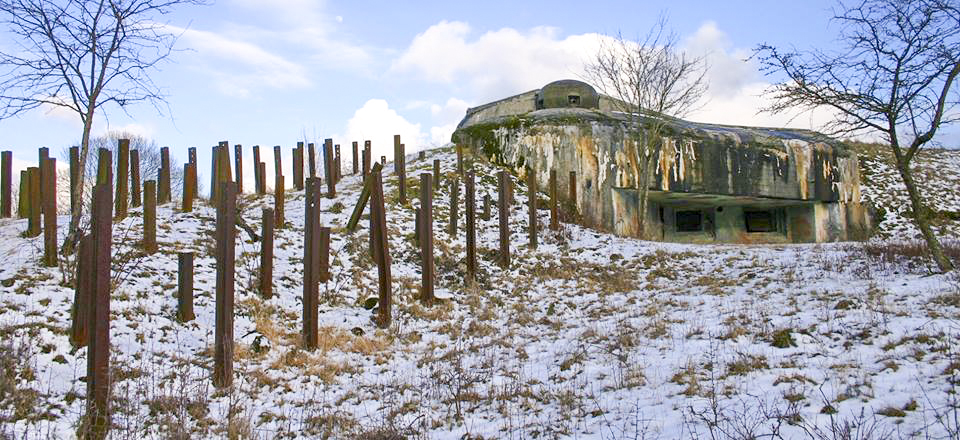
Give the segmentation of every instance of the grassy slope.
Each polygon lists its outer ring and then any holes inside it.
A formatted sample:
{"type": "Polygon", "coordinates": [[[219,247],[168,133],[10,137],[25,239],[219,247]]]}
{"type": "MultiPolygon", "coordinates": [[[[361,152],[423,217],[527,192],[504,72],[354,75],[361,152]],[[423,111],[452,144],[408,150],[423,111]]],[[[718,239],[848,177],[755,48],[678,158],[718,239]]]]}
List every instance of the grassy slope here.
{"type": "MultiPolygon", "coordinates": [[[[464,286],[464,238],[446,235],[448,188],[439,190],[436,199],[437,287],[451,299],[429,308],[415,301],[419,262],[412,238],[413,205],[388,207],[394,276],[395,321],[387,331],[374,328],[362,303],[376,293],[376,268],[366,254],[366,221],[352,237],[342,231],[358,193],[359,179],[347,176],[339,187],[338,199],[325,202],[321,221],[333,227],[333,280],[321,288],[321,349],[312,353],[301,350],[299,331],[302,253],[303,192],[287,192],[287,226],[276,237],[275,299],[263,300],[254,291],[259,245],[241,231],[238,236],[235,388],[217,391],[211,387],[214,265],[212,250],[213,211],[203,205],[191,215],[162,207],[159,215],[161,252],[147,258],[136,253],[139,213],[115,226],[116,276],[112,317],[115,434],[117,438],[294,437],[383,438],[392,433],[409,437],[459,438],[468,433],[475,438],[702,438],[714,434],[720,439],[774,433],[790,438],[827,438],[833,422],[905,436],[915,432],[956,435],[957,426],[936,417],[955,413],[960,357],[955,342],[960,332],[960,278],[930,274],[927,262],[881,251],[888,243],[777,246],[689,246],[622,239],[566,224],[559,233],[544,231],[539,251],[526,249],[526,191],[518,186],[511,218],[514,262],[506,272],[491,264],[497,243],[496,218],[479,222],[481,273],[477,285],[464,286]],[[183,325],[175,321],[176,251],[196,251],[196,321],[183,325]]],[[[0,437],[70,437],[83,412],[85,349],[71,350],[67,341],[72,292],[62,270],[38,268],[40,240],[19,238],[25,222],[2,220],[0,236],[0,437]]],[[[896,212],[896,191],[883,167],[869,165],[863,193],[896,212]]],[[[431,151],[424,162],[410,160],[409,194],[418,194],[415,176],[439,157],[445,178],[454,176],[455,156],[448,150],[431,151]]],[[[242,215],[253,226],[272,199],[244,197],[242,215]]],[[[494,194],[494,169],[479,164],[478,195],[494,194]]],[[[902,224],[889,215],[881,226],[882,236],[900,236],[902,224]]],[[[937,169],[957,169],[959,158],[950,154],[937,169]]],[[[948,191],[933,191],[952,207],[955,186],[948,191]]],[[[395,200],[395,177],[387,176],[388,199],[395,200]]],[[[549,212],[540,210],[540,224],[546,227],[549,212]]]]}
{"type": "MultiPolygon", "coordinates": [[[[910,203],[899,175],[894,165],[892,154],[882,146],[871,144],[859,144],[855,146],[860,158],[863,189],[862,194],[864,200],[872,203],[878,207],[882,221],[878,230],[878,238],[907,239],[920,239],[920,232],[912,223],[910,203]]],[[[914,179],[918,184],[923,198],[933,212],[932,221],[936,235],[952,242],[960,237],[960,192],[957,187],[960,183],[960,150],[926,149],[918,152],[913,165],[914,179]]]]}

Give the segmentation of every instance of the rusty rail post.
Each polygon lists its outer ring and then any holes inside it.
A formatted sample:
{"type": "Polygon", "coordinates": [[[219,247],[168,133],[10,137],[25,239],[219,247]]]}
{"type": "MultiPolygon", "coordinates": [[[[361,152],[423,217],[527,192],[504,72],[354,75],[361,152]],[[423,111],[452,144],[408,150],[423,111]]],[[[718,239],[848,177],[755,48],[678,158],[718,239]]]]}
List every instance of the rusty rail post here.
{"type": "Polygon", "coordinates": [[[189,213],[187,212],[192,212],[194,195],[194,189],[192,183],[193,179],[195,176],[195,165],[188,162],[184,164],[184,169],[183,174],[184,180],[182,194],[182,212],[189,213]]]}
{"type": "Polygon", "coordinates": [[[421,226],[421,207],[417,206],[414,211],[415,213],[415,219],[414,240],[419,245],[421,238],[420,232],[421,226]]]}
{"type": "MultiPolygon", "coordinates": [[[[12,204],[11,200],[12,194],[12,151],[3,151],[0,155],[0,216],[7,218],[12,217],[12,204]]],[[[71,189],[74,187],[71,184],[71,189]]]]}
{"type": "Polygon", "coordinates": [[[491,217],[491,198],[489,194],[484,194],[483,211],[483,220],[489,221],[491,217]]]}
{"type": "Polygon", "coordinates": [[[373,225],[372,232],[374,244],[374,259],[378,266],[379,295],[378,308],[378,315],[376,319],[376,325],[381,328],[388,328],[391,322],[392,314],[391,258],[389,252],[389,243],[387,237],[387,228],[385,214],[385,208],[381,172],[373,175],[371,202],[371,217],[373,225]]]}
{"type": "MultiPolygon", "coordinates": [[[[363,211],[368,201],[372,191],[372,178],[368,175],[364,180],[362,189],[350,218],[346,227],[348,233],[352,233],[356,229],[363,211]]],[[[373,169],[372,173],[380,172],[382,168],[381,164],[376,164],[373,169]]]]}
{"type": "Polygon", "coordinates": [[[219,188],[218,182],[219,164],[219,152],[220,146],[212,146],[211,159],[211,167],[209,195],[210,204],[215,207],[217,204],[219,188]]]}
{"type": "Polygon", "coordinates": [[[356,175],[358,171],[358,142],[353,140],[352,145],[352,175],[356,175]]]}
{"type": "Polygon", "coordinates": [[[295,190],[304,190],[304,177],[303,173],[304,157],[304,142],[297,142],[297,146],[293,150],[293,155],[292,159],[293,163],[293,183],[295,190]]]}
{"type": "Polygon", "coordinates": [[[41,214],[43,214],[45,208],[43,182],[45,182],[44,173],[45,173],[45,169],[43,165],[48,158],[49,160],[49,148],[45,147],[38,148],[39,155],[38,162],[39,181],[40,183],[39,191],[35,200],[37,201],[41,214]]]}
{"type": "Polygon", "coordinates": [[[538,230],[537,207],[537,180],[535,168],[531,167],[527,169],[527,190],[529,212],[528,225],[528,232],[529,248],[536,249],[538,245],[538,230]]]}
{"type": "Polygon", "coordinates": [[[302,319],[302,332],[304,349],[312,351],[317,348],[318,328],[318,284],[317,269],[320,251],[318,212],[321,188],[320,180],[315,177],[307,178],[307,185],[305,197],[304,237],[303,256],[302,319]]]}
{"type": "Polygon", "coordinates": [[[462,146],[458,144],[455,147],[457,159],[457,172],[460,177],[464,176],[463,155],[462,146]]]}
{"type": "MultiPolygon", "coordinates": [[[[41,231],[41,227],[40,174],[40,167],[31,167],[27,169],[28,179],[28,191],[27,196],[28,216],[28,227],[26,237],[35,237],[40,235],[41,231]]],[[[20,197],[23,198],[23,193],[20,197]]]]}
{"type": "Polygon", "coordinates": [[[237,185],[237,194],[243,194],[243,181],[242,174],[243,170],[242,159],[242,155],[243,151],[242,144],[236,144],[234,147],[235,151],[235,155],[234,159],[235,165],[235,173],[234,180],[237,185]]]}
{"type": "Polygon", "coordinates": [[[401,142],[401,135],[397,134],[393,136],[394,167],[394,171],[395,175],[400,175],[401,159],[402,154],[400,150],[401,142]]]}
{"type": "Polygon", "coordinates": [[[261,254],[259,276],[259,291],[261,296],[265,299],[270,299],[273,295],[273,253],[274,231],[274,213],[272,208],[262,208],[262,229],[261,254]]]}
{"type": "Polygon", "coordinates": [[[40,174],[44,177],[44,182],[42,182],[43,192],[48,195],[43,201],[44,207],[43,211],[44,223],[43,227],[44,239],[44,251],[43,262],[46,267],[55,267],[58,265],[57,242],[57,211],[56,182],[57,178],[56,165],[56,159],[48,158],[43,164],[43,172],[40,174]]]}
{"type": "MultiPolygon", "coordinates": [[[[140,159],[139,151],[135,149],[130,151],[130,191],[131,207],[139,207],[142,205],[141,190],[140,159]]],[[[196,185],[195,181],[192,185],[194,189],[194,193],[196,193],[196,185]]],[[[194,180],[197,178],[194,174],[194,180]]]]}
{"type": "Polygon", "coordinates": [[[144,201],[143,214],[143,233],[142,246],[145,252],[149,254],[153,254],[157,251],[156,232],[156,218],[157,194],[157,188],[156,181],[152,180],[144,181],[143,190],[143,197],[144,201]]]}
{"type": "Polygon", "coordinates": [[[326,197],[333,199],[336,195],[336,181],[334,177],[333,150],[332,139],[327,138],[324,142],[323,149],[324,158],[325,178],[327,183],[328,191],[326,197]]]}
{"type": "Polygon", "coordinates": [[[330,252],[331,228],[322,226],[319,229],[319,265],[318,280],[325,283],[331,280],[330,272],[329,268],[330,264],[330,252]]]}
{"type": "Polygon", "coordinates": [[[455,178],[450,181],[450,198],[449,221],[448,233],[455,239],[457,234],[458,222],[459,186],[459,178],[455,178]]]}
{"type": "Polygon", "coordinates": [[[336,144],[335,147],[335,158],[334,158],[336,173],[335,172],[337,183],[341,182],[342,176],[341,150],[339,144],[336,144]]]}
{"type": "Polygon", "coordinates": [[[282,151],[281,150],[281,146],[277,145],[278,146],[274,146],[274,152],[275,172],[275,176],[279,176],[283,175],[282,170],[281,155],[282,151]]]}
{"type": "Polygon", "coordinates": [[[439,189],[440,185],[440,159],[434,159],[433,164],[433,191],[435,192],[439,189]]]}
{"type": "Polygon", "coordinates": [[[189,184],[192,188],[193,194],[195,199],[200,197],[197,172],[199,172],[199,168],[197,160],[197,147],[188,147],[188,162],[192,165],[194,173],[191,180],[183,184],[189,184]]]}
{"type": "Polygon", "coordinates": [[[77,210],[78,200],[76,191],[81,171],[79,167],[79,146],[72,146],[69,150],[69,175],[70,181],[69,185],[70,199],[70,211],[71,215],[77,210]]]}
{"type": "MultiPolygon", "coordinates": [[[[110,301],[112,225],[112,176],[107,172],[107,180],[96,185],[93,191],[93,203],[91,215],[94,271],[88,314],[89,322],[88,327],[87,376],[87,408],[88,433],[87,438],[104,439],[110,427],[109,393],[110,387],[109,359],[110,355],[110,301]]],[[[107,160],[109,169],[109,154],[107,160]]]]}
{"type": "Polygon", "coordinates": [[[550,230],[559,230],[558,205],[558,199],[557,176],[556,170],[550,170],[549,182],[550,204],[550,230]]]}
{"type": "Polygon", "coordinates": [[[475,172],[472,170],[466,174],[466,196],[465,205],[466,215],[465,219],[466,237],[466,254],[467,276],[470,283],[475,282],[477,272],[476,249],[476,209],[475,202],[476,198],[475,189],[475,172]]]}
{"type": "MultiPolygon", "coordinates": [[[[406,189],[406,175],[405,152],[405,144],[400,143],[398,147],[398,151],[399,155],[397,161],[399,162],[396,166],[398,173],[398,191],[400,204],[407,204],[406,189]]],[[[400,139],[398,135],[396,139],[400,139]]]]}
{"type": "Polygon", "coordinates": [[[362,176],[365,177],[370,171],[372,163],[372,146],[370,140],[365,140],[364,145],[362,162],[362,176]]]}
{"type": "Polygon", "coordinates": [[[260,174],[261,178],[260,177],[259,195],[266,195],[265,172],[265,162],[260,162],[258,165],[258,170],[260,174]]]}
{"type": "Polygon", "coordinates": [[[111,183],[111,190],[112,188],[112,180],[113,176],[112,171],[112,156],[110,150],[101,147],[98,151],[98,166],[97,171],[96,184],[111,183]]]}
{"type": "Polygon", "coordinates": [[[228,141],[222,141],[219,149],[218,158],[219,163],[218,168],[219,175],[218,180],[218,185],[223,182],[228,182],[233,181],[232,172],[232,168],[230,158],[230,149],[228,141]]]}
{"type": "Polygon", "coordinates": [[[568,185],[569,189],[569,199],[571,203],[572,207],[576,208],[577,202],[577,192],[576,171],[569,171],[569,181],[568,185]]]}
{"type": "Polygon", "coordinates": [[[510,187],[511,181],[509,176],[506,171],[498,171],[498,189],[499,197],[498,202],[500,265],[504,268],[509,268],[510,264],[510,236],[509,223],[510,201],[510,187]]]}
{"type": "Polygon", "coordinates": [[[276,176],[276,181],[274,193],[274,203],[275,225],[275,229],[283,229],[285,218],[284,206],[285,200],[285,184],[283,175],[276,176]]]}
{"type": "Polygon", "coordinates": [[[253,145],[253,165],[255,185],[255,191],[257,195],[262,195],[265,193],[262,184],[263,180],[263,176],[261,172],[260,157],[259,145],[253,145]]]}
{"type": "MultiPolygon", "coordinates": [[[[163,204],[171,202],[171,173],[169,151],[169,147],[161,147],[161,167],[158,176],[158,189],[157,200],[158,204],[163,204]]],[[[221,154],[228,151],[221,149],[221,154]]]]}
{"type": "Polygon", "coordinates": [[[435,273],[434,260],[433,205],[433,192],[432,177],[430,173],[420,173],[420,215],[418,220],[419,226],[419,242],[421,249],[421,264],[422,282],[420,295],[421,301],[431,305],[435,298],[434,291],[434,281],[435,273]]]}
{"type": "Polygon", "coordinates": [[[88,234],[80,238],[78,246],[77,263],[74,281],[74,302],[71,310],[72,318],[70,341],[71,345],[75,348],[83,347],[87,345],[88,340],[90,320],[88,315],[91,309],[90,300],[93,290],[94,273],[95,265],[93,259],[94,244],[92,235],[88,234]]]}
{"type": "Polygon", "coordinates": [[[216,230],[216,301],[215,324],[215,346],[213,380],[215,388],[231,387],[233,378],[234,328],[234,304],[236,217],[236,186],[234,182],[227,181],[221,183],[221,196],[217,207],[216,230]]]}
{"type": "MultiPolygon", "coordinates": [[[[183,252],[178,254],[178,300],[177,319],[181,322],[188,322],[195,319],[193,295],[194,283],[194,252],[183,252]]],[[[190,166],[189,162],[186,166],[190,166]]]]}
{"type": "Polygon", "coordinates": [[[23,219],[29,217],[29,177],[28,170],[20,170],[20,176],[18,198],[18,218],[23,219]]]}
{"type": "Polygon", "coordinates": [[[116,184],[115,211],[114,215],[117,220],[121,220],[127,217],[128,202],[129,166],[130,160],[129,139],[119,139],[118,142],[116,166],[116,184]]]}
{"type": "Polygon", "coordinates": [[[317,177],[316,170],[316,158],[315,143],[308,143],[308,167],[309,177],[317,177]]]}

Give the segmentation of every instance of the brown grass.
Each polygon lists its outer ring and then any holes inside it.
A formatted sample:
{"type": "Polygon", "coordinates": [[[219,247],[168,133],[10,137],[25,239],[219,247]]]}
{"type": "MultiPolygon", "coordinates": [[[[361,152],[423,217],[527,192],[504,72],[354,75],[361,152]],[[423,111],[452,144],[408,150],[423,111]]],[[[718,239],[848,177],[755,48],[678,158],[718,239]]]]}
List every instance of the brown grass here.
{"type": "MultiPolygon", "coordinates": [[[[863,243],[863,251],[871,261],[882,265],[901,266],[913,268],[932,263],[926,242],[919,240],[886,240],[884,241],[870,241],[863,243]]],[[[946,256],[956,264],[960,265],[960,242],[949,240],[945,240],[940,242],[946,256]]]]}

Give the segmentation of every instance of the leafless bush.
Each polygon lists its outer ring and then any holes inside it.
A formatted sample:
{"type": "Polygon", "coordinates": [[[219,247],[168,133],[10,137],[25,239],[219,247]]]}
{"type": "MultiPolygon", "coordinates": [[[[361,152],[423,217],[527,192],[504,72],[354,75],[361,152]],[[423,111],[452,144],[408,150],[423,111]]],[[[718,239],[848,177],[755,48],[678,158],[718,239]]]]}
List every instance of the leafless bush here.
{"type": "Polygon", "coordinates": [[[825,426],[818,426],[805,420],[798,424],[810,440],[885,440],[895,438],[895,430],[878,419],[875,414],[867,414],[866,410],[862,408],[859,414],[852,418],[841,418],[831,415],[829,424],[825,426]]]}
{"type": "Polygon", "coordinates": [[[493,357],[485,348],[470,347],[461,339],[447,352],[437,357],[428,360],[427,371],[429,372],[430,386],[441,394],[447,397],[446,402],[454,408],[456,420],[461,420],[465,403],[476,401],[481,397],[475,389],[478,385],[486,383],[492,378],[494,372],[493,357]]]}
{"type": "Polygon", "coordinates": [[[16,433],[6,431],[13,428],[14,422],[35,420],[39,415],[39,405],[41,393],[28,385],[36,381],[36,376],[34,345],[25,337],[8,334],[13,329],[7,328],[0,330],[0,334],[7,334],[0,339],[0,438],[14,438],[16,433]]]}
{"type": "MultiPolygon", "coordinates": [[[[917,270],[929,267],[933,263],[926,242],[919,240],[887,240],[885,241],[872,241],[864,242],[862,248],[865,255],[869,261],[887,269],[894,269],[917,270]]],[[[960,242],[944,240],[942,244],[945,255],[954,262],[960,263],[960,242]]]]}
{"type": "MultiPolygon", "coordinates": [[[[91,189],[94,183],[97,172],[99,148],[103,148],[109,150],[114,158],[112,162],[113,175],[116,179],[118,139],[130,139],[130,150],[137,150],[140,158],[140,184],[148,180],[158,180],[158,173],[161,166],[161,149],[156,141],[137,134],[121,131],[111,131],[103,135],[90,139],[90,147],[85,165],[85,184],[83,205],[84,212],[88,212],[92,197],[91,189]]],[[[58,200],[58,211],[65,213],[69,211],[70,184],[69,173],[60,172],[58,176],[57,187],[59,195],[58,200]]],[[[183,170],[171,151],[170,160],[170,168],[171,198],[176,200],[176,194],[181,194],[183,181],[183,170]]],[[[69,164],[69,148],[64,148],[61,152],[61,159],[65,164],[69,164]]]]}

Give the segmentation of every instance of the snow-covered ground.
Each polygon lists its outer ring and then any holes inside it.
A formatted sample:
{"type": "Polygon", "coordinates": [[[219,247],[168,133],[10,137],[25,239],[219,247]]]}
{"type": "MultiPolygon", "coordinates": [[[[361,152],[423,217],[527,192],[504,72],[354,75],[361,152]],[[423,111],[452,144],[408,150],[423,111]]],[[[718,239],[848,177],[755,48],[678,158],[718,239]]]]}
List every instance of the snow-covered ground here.
{"type": "MultiPolygon", "coordinates": [[[[407,205],[396,204],[396,179],[388,164],[385,181],[395,300],[393,325],[377,330],[363,304],[377,293],[377,269],[368,255],[367,221],[351,236],[343,230],[360,191],[359,176],[344,176],[334,200],[324,199],[321,223],[332,227],[332,281],[321,285],[320,348],[312,353],[301,349],[303,192],[287,190],[285,224],[275,241],[275,298],[263,301],[255,291],[260,245],[239,229],[237,242],[235,387],[221,391],[212,387],[215,264],[212,255],[215,212],[203,203],[191,214],[182,214],[173,203],[158,210],[160,252],[147,258],[136,253],[142,212],[115,224],[112,314],[113,438],[601,438],[889,438],[956,438],[960,371],[960,276],[931,274],[928,262],[907,257],[882,258],[892,241],[770,246],[696,246],[628,240],[565,223],[559,232],[548,231],[549,211],[540,210],[541,244],[535,251],[526,247],[526,190],[519,184],[511,214],[513,264],[505,271],[494,263],[498,242],[496,214],[478,223],[480,274],[476,285],[464,285],[463,193],[458,237],[447,234],[449,189],[445,184],[435,197],[437,292],[448,298],[429,308],[418,303],[419,259],[413,236],[415,198],[407,205]],[[176,321],[177,252],[195,251],[195,320],[184,325],[176,321]],[[859,429],[856,437],[838,437],[845,426],[859,429]]],[[[73,350],[68,341],[73,293],[65,269],[40,267],[41,238],[23,239],[24,220],[0,221],[0,438],[72,438],[84,412],[86,349],[73,350]]],[[[889,170],[872,165],[864,197],[887,200],[881,237],[897,237],[910,231],[893,211],[898,195],[889,170]]],[[[456,157],[449,148],[428,152],[425,162],[409,156],[408,195],[418,195],[418,175],[440,158],[445,183],[455,175],[456,157]]],[[[937,157],[945,209],[957,210],[960,155],[937,157]]],[[[272,197],[243,196],[240,204],[244,221],[259,231],[260,208],[272,206],[272,197]]],[[[495,169],[478,162],[478,198],[495,194],[495,169]]],[[[940,232],[954,238],[958,229],[940,232]]]]}

